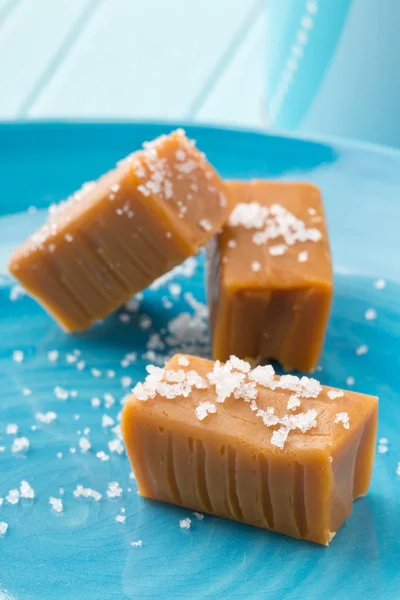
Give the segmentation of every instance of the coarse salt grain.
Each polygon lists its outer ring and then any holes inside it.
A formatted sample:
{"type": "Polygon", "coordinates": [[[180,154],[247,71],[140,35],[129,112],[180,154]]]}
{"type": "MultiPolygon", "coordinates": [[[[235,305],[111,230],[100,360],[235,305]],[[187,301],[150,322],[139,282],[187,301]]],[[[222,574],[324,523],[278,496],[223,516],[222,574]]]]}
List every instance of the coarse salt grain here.
{"type": "Polygon", "coordinates": [[[189,530],[191,526],[191,520],[190,518],[186,518],[179,521],[180,528],[183,529],[189,530]]]}
{"type": "Polygon", "coordinates": [[[14,505],[19,503],[20,497],[20,493],[18,489],[14,488],[14,489],[9,490],[7,495],[6,495],[5,499],[9,504],[14,505]]]}
{"type": "Polygon", "coordinates": [[[353,386],[355,383],[355,378],[352,376],[348,376],[346,379],[346,384],[349,386],[353,386]]]}
{"type": "Polygon", "coordinates": [[[379,444],[378,447],[378,453],[382,454],[386,454],[388,451],[388,446],[384,444],[379,444]]]}
{"type": "Polygon", "coordinates": [[[340,412],[335,415],[334,423],[342,423],[345,429],[349,429],[350,425],[349,416],[347,412],[340,412]]]}
{"type": "Polygon", "coordinates": [[[102,374],[101,370],[100,370],[97,368],[91,368],[90,372],[93,376],[97,378],[101,376],[102,374]]]}
{"type": "Polygon", "coordinates": [[[383,279],[379,279],[374,282],[374,288],[378,290],[381,290],[385,288],[386,284],[385,280],[383,279]]]}
{"type": "Polygon", "coordinates": [[[103,395],[104,403],[104,404],[106,408],[109,408],[115,404],[115,399],[113,395],[107,392],[103,395]]]}
{"type": "Polygon", "coordinates": [[[291,395],[289,399],[287,405],[287,410],[294,410],[298,407],[300,406],[301,402],[299,397],[295,395],[291,395]]]}
{"type": "Polygon", "coordinates": [[[109,460],[110,456],[103,451],[98,451],[96,454],[96,456],[100,461],[105,462],[109,460]]]}
{"type": "Polygon", "coordinates": [[[271,256],[280,256],[286,253],[287,247],[285,244],[278,244],[269,247],[268,251],[271,256]]]}
{"type": "Polygon", "coordinates": [[[100,407],[101,403],[101,401],[98,397],[94,397],[92,398],[91,399],[91,404],[93,408],[97,408],[100,407]]]}
{"type": "Polygon", "coordinates": [[[230,239],[227,243],[227,244],[229,248],[233,248],[237,247],[237,241],[233,239],[230,239]]]}
{"type": "Polygon", "coordinates": [[[47,353],[47,357],[49,361],[53,363],[57,361],[59,357],[59,351],[57,350],[52,350],[47,353]]]}
{"type": "Polygon", "coordinates": [[[202,520],[204,519],[204,515],[202,513],[194,512],[193,513],[193,514],[197,520],[202,520]]]}
{"type": "Polygon", "coordinates": [[[32,390],[29,388],[26,387],[22,389],[22,392],[23,396],[28,396],[32,394],[32,390]]]}
{"type": "Polygon", "coordinates": [[[24,355],[23,351],[19,350],[14,350],[12,356],[14,362],[18,363],[22,363],[24,359],[24,355]]]}
{"type": "Polygon", "coordinates": [[[0,537],[4,537],[8,529],[8,523],[4,522],[5,521],[0,521],[0,537]]]}
{"type": "Polygon", "coordinates": [[[58,513],[62,513],[63,511],[63,503],[61,498],[49,497],[49,503],[54,512],[58,513]]]}
{"type": "Polygon", "coordinates": [[[125,523],[126,519],[126,516],[124,515],[120,515],[120,514],[115,517],[115,519],[116,521],[121,523],[125,523]]]}
{"type": "Polygon", "coordinates": [[[251,268],[253,272],[259,272],[261,269],[261,263],[258,261],[253,261],[251,264],[251,268]]]}
{"type": "Polygon", "coordinates": [[[206,401],[201,403],[196,407],[195,412],[196,416],[198,420],[204,420],[209,414],[216,413],[216,405],[208,401],[206,401]]]}
{"type": "Polygon", "coordinates": [[[53,422],[53,421],[57,419],[57,414],[53,411],[49,411],[45,413],[38,412],[35,416],[36,420],[40,422],[45,424],[49,424],[53,422]]]}
{"type": "Polygon", "coordinates": [[[73,492],[74,497],[78,498],[79,497],[90,498],[96,501],[96,502],[102,499],[102,494],[95,490],[91,488],[86,488],[80,484],[78,484],[73,492]]]}
{"type": "Polygon", "coordinates": [[[298,262],[303,263],[308,261],[308,251],[303,251],[298,254],[298,262]]]}
{"type": "Polygon", "coordinates": [[[35,493],[33,489],[29,483],[25,480],[22,480],[20,484],[20,497],[26,499],[34,499],[35,495],[35,493]]]}
{"type": "Polygon", "coordinates": [[[199,226],[207,232],[211,232],[213,228],[212,223],[207,219],[201,219],[199,222],[199,226]]]}
{"type": "Polygon", "coordinates": [[[178,364],[181,366],[189,366],[189,360],[184,356],[180,356],[178,359],[178,364]]]}
{"type": "Polygon", "coordinates": [[[119,455],[123,454],[124,451],[124,447],[122,443],[119,439],[115,438],[115,439],[109,441],[108,444],[109,451],[112,453],[115,453],[119,455]]]}
{"type": "Polygon", "coordinates": [[[82,453],[84,453],[90,450],[91,446],[91,444],[89,440],[85,437],[80,437],[79,442],[79,446],[82,453]]]}
{"type": "Polygon", "coordinates": [[[116,373],[115,372],[114,370],[110,369],[109,368],[106,372],[106,376],[109,378],[114,378],[116,373]]]}
{"type": "Polygon", "coordinates": [[[357,356],[361,356],[367,354],[368,352],[368,346],[364,344],[356,348],[355,352],[357,356]]]}
{"type": "Polygon", "coordinates": [[[115,422],[113,418],[106,414],[105,413],[102,417],[102,419],[101,424],[103,428],[109,427],[114,425],[115,422]]]}
{"type": "Polygon", "coordinates": [[[181,293],[182,289],[180,285],[176,283],[171,283],[168,287],[169,291],[173,297],[179,297],[181,293]]]}
{"type": "Polygon", "coordinates": [[[138,540],[136,541],[132,541],[130,544],[130,546],[135,547],[142,547],[143,543],[142,540],[138,540]]]}
{"type": "Polygon", "coordinates": [[[6,433],[10,435],[14,435],[18,433],[18,429],[19,429],[17,424],[8,424],[6,427],[6,433]]]}
{"type": "Polygon", "coordinates": [[[340,397],[342,397],[344,396],[344,392],[341,390],[332,390],[334,389],[327,391],[327,396],[332,400],[334,400],[340,397]]]}
{"type": "Polygon", "coordinates": [[[70,394],[68,391],[60,386],[55,386],[54,389],[54,393],[57,399],[65,401],[66,400],[69,398],[70,394]]]}
{"type": "Polygon", "coordinates": [[[396,469],[396,473],[399,477],[400,475],[400,462],[398,462],[397,465],[396,469]]]}
{"type": "Polygon", "coordinates": [[[377,313],[375,309],[371,308],[370,308],[366,310],[364,315],[366,320],[375,320],[377,317],[377,313]]]}
{"type": "Polygon", "coordinates": [[[30,446],[30,443],[28,438],[24,437],[19,437],[21,438],[15,438],[12,445],[12,452],[15,453],[24,453],[28,451],[30,446]]]}
{"type": "Polygon", "coordinates": [[[107,494],[108,498],[114,498],[121,497],[123,493],[123,491],[119,483],[115,481],[108,483],[107,494]]]}
{"type": "Polygon", "coordinates": [[[379,443],[382,444],[383,444],[387,445],[389,442],[388,438],[384,437],[383,437],[379,439],[379,443]]]}

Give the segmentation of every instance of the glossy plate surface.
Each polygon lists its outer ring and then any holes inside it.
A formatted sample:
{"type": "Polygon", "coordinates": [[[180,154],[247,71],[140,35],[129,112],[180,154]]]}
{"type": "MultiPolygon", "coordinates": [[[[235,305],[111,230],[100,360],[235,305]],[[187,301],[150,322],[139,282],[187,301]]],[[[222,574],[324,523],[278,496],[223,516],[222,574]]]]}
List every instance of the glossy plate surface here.
{"type": "Polygon", "coordinates": [[[116,422],[127,387],[143,377],[146,363],[153,360],[148,348],[158,355],[183,349],[208,355],[208,347],[203,287],[204,257],[193,259],[160,285],[143,293],[143,297],[82,336],[66,336],[33,300],[22,294],[5,273],[9,252],[44,219],[44,208],[75,190],[84,180],[93,179],[143,142],[171,129],[170,125],[5,124],[0,126],[0,440],[0,521],[8,523],[8,530],[0,540],[0,598],[35,599],[123,599],[127,598],[208,599],[399,598],[400,559],[400,476],[395,472],[400,458],[400,297],[399,228],[400,153],[373,147],[275,137],[255,133],[192,127],[186,129],[225,178],[268,177],[311,181],[322,187],[331,237],[335,270],[335,299],[319,377],[324,384],[380,395],[379,438],[387,438],[379,446],[370,494],[355,503],[353,512],[328,549],[208,516],[198,521],[190,511],[143,500],[137,494],[125,454],[118,455],[119,446],[109,420],[102,424],[102,415],[108,415],[116,422]],[[23,479],[34,488],[35,498],[9,503],[23,479]],[[72,495],[78,484],[103,494],[101,501],[72,495]],[[12,453],[15,438],[29,438],[28,452],[12,453]],[[186,311],[188,327],[176,331],[174,318],[186,311]],[[106,491],[111,481],[123,488],[120,496],[109,498],[106,491]],[[63,500],[63,513],[56,513],[49,504],[49,496],[63,500]],[[58,417],[51,423],[39,422],[37,415],[53,411],[58,417]],[[192,529],[180,530],[179,519],[192,518],[192,529]],[[92,448],[82,453],[86,443],[79,438],[88,439],[92,448]],[[104,460],[95,455],[102,450],[110,459],[104,460]],[[116,522],[116,515],[126,516],[126,522],[116,522]]]}

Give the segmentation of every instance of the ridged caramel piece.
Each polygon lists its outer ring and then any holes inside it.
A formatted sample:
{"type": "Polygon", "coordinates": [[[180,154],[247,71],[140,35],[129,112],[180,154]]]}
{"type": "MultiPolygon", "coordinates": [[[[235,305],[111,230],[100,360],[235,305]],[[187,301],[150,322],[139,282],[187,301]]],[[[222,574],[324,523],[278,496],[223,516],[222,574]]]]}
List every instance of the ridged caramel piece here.
{"type": "Polygon", "coordinates": [[[231,219],[223,229],[222,233],[210,242],[208,249],[208,299],[210,310],[213,359],[226,360],[231,354],[256,361],[261,358],[278,360],[285,368],[312,371],[317,365],[322,350],[331,304],[333,289],[332,271],[328,237],[320,193],[317,188],[309,184],[261,181],[246,182],[227,182],[238,203],[256,203],[269,209],[275,204],[283,207],[310,229],[315,229],[323,235],[319,241],[297,241],[292,245],[287,245],[283,255],[273,255],[269,253],[286,242],[281,235],[258,245],[252,240],[263,229],[247,228],[243,225],[231,226],[231,219]]]}
{"type": "Polygon", "coordinates": [[[144,149],[133,154],[97,181],[89,184],[50,212],[48,222],[37,232],[16,250],[10,261],[9,270],[31,294],[57,319],[61,326],[70,331],[84,330],[97,320],[105,317],[135,293],[145,288],[154,280],[193,254],[212,237],[228,217],[232,203],[226,186],[201,152],[179,130],[144,145],[144,149]]]}
{"type": "MultiPolygon", "coordinates": [[[[317,398],[300,398],[300,406],[293,410],[286,408],[293,391],[289,389],[272,389],[256,383],[258,409],[274,408],[276,416],[297,415],[314,409],[316,424],[304,432],[293,428],[281,448],[272,437],[280,425],[266,426],[249,401],[231,394],[223,403],[217,402],[216,386],[208,381],[207,374],[213,371],[216,363],[195,357],[175,355],[164,369],[182,373],[194,370],[208,383],[205,389],[193,388],[187,396],[166,397],[159,391],[145,401],[138,386],[123,408],[121,426],[127,452],[135,474],[140,494],[146,497],[231,519],[321,544],[328,545],[336,532],[351,512],[353,499],[366,494],[369,486],[374,457],[377,425],[377,398],[353,392],[335,390],[337,398],[330,399],[333,390],[305,377],[305,386],[317,387],[317,398]],[[217,411],[201,420],[196,416],[196,407],[207,401],[215,405],[217,411]]],[[[285,381],[275,376],[274,382],[285,381]]]]}

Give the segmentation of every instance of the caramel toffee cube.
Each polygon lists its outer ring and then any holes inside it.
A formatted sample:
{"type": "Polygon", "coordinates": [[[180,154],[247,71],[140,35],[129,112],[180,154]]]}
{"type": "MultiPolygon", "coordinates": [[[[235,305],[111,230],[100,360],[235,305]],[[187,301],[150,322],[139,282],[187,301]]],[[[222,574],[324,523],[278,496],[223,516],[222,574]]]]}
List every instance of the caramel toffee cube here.
{"type": "Polygon", "coordinates": [[[276,376],[271,366],[259,366],[251,371],[249,363],[234,357],[224,364],[189,356],[177,355],[163,369],[149,366],[146,382],[137,385],[122,411],[122,433],[140,492],[143,496],[232,519],[299,538],[327,545],[343,522],[351,513],[353,499],[365,494],[368,490],[374,457],[377,421],[377,398],[352,392],[323,387],[314,379],[290,375],[276,376]]]}
{"type": "Polygon", "coordinates": [[[178,130],[144,145],[143,150],[134,153],[97,181],[85,185],[68,200],[51,209],[47,223],[15,252],[10,263],[10,271],[20,282],[59,322],[66,329],[72,331],[86,329],[95,321],[106,316],[134,294],[148,286],[152,281],[194,253],[217,232],[227,218],[231,207],[227,187],[204,157],[186,137],[182,131],[178,130]]]}
{"type": "Polygon", "coordinates": [[[255,361],[261,358],[278,360],[286,369],[314,370],[321,354],[330,310],[333,288],[331,263],[328,238],[319,190],[310,184],[260,181],[230,182],[229,186],[236,199],[236,205],[221,233],[208,246],[208,298],[211,320],[213,359],[226,360],[232,354],[255,361]]]}

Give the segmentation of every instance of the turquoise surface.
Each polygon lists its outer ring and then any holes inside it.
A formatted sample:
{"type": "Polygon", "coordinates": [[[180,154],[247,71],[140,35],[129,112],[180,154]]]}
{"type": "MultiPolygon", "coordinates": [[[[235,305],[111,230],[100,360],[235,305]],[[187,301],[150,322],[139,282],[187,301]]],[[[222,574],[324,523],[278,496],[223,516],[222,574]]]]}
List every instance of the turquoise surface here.
{"type": "Polygon", "coordinates": [[[160,332],[167,353],[183,347],[209,353],[206,331],[188,331],[180,337],[168,330],[168,322],[183,311],[196,315],[197,323],[206,323],[203,307],[192,300],[204,301],[204,261],[201,255],[157,289],[147,290],[138,301],[80,336],[67,336],[28,296],[19,296],[14,284],[4,273],[7,259],[13,248],[44,218],[43,208],[73,191],[82,181],[95,177],[145,140],[171,129],[167,124],[39,124],[0,125],[0,304],[0,448],[0,497],[4,498],[25,479],[34,489],[36,496],[13,505],[5,498],[0,508],[0,521],[8,522],[8,531],[0,540],[0,598],[33,599],[108,599],[149,598],[186,599],[210,598],[289,599],[398,598],[400,547],[400,478],[395,472],[400,459],[399,418],[400,368],[400,278],[398,225],[400,221],[400,154],[382,148],[274,137],[256,133],[193,127],[186,128],[225,177],[269,177],[312,181],[322,187],[330,230],[335,269],[335,298],[319,377],[324,384],[348,388],[348,376],[355,379],[352,389],[380,395],[379,437],[388,438],[377,455],[370,493],[355,503],[353,512],[328,549],[208,516],[198,521],[190,511],[143,500],[137,495],[127,458],[107,448],[116,435],[100,423],[105,413],[116,421],[128,376],[134,383],[144,375],[146,345],[152,333],[160,332]],[[72,495],[78,484],[101,492],[101,501],[72,495]],[[28,437],[31,446],[25,454],[10,451],[15,437],[28,437]],[[55,411],[57,419],[49,425],[36,421],[37,412],[55,411]],[[106,492],[109,482],[119,482],[122,496],[108,499],[106,492]],[[49,506],[49,496],[63,499],[64,512],[58,514],[49,506]],[[57,386],[75,394],[63,401],[53,389],[57,386]],[[78,441],[84,435],[92,447],[82,454],[78,441]],[[179,528],[179,519],[192,518],[191,530],[179,528]],[[137,360],[124,367],[124,356],[136,351],[137,360]],[[23,362],[12,360],[15,349],[24,352],[23,362]],[[59,359],[52,363],[46,354],[58,349],[59,359]],[[6,433],[8,424],[18,424],[18,434],[6,433]],[[376,319],[366,320],[365,311],[375,309],[376,319]],[[104,462],[95,455],[102,450],[111,458],[104,462]],[[355,354],[361,345],[369,346],[367,354],[355,354]],[[384,278],[384,289],[377,289],[374,281],[384,278]],[[180,294],[169,286],[172,281],[183,288],[180,294]],[[102,406],[93,408],[91,398],[98,397],[102,406]],[[118,514],[127,516],[125,524],[114,520],[118,514]],[[83,371],[76,367],[81,359],[86,363],[83,371]],[[129,545],[142,539],[142,546],[129,545]]]}

